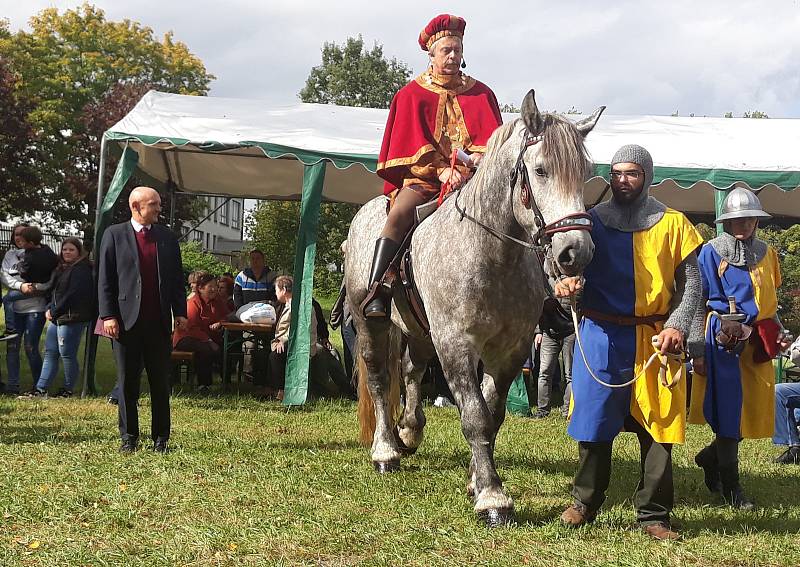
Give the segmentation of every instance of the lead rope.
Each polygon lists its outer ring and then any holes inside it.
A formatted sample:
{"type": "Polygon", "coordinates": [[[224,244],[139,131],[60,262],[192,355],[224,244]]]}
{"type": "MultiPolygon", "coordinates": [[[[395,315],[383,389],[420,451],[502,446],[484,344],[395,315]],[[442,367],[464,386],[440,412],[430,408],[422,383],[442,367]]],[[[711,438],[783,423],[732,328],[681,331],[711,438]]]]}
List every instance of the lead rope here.
{"type": "Polygon", "coordinates": [[[583,346],[580,334],[576,306],[576,298],[574,294],[570,299],[572,320],[574,325],[577,344],[586,368],[591,377],[598,383],[609,388],[622,388],[631,385],[644,376],[651,365],[657,360],[659,361],[659,378],[661,385],[671,390],[681,381],[684,370],[684,353],[677,354],[669,353],[662,355],[654,343],[653,344],[655,351],[648,359],[644,365],[641,371],[630,380],[622,384],[612,384],[604,381],[597,377],[588,362],[583,346]],[[680,361],[680,366],[671,382],[667,380],[667,373],[669,360],[680,361]]]}

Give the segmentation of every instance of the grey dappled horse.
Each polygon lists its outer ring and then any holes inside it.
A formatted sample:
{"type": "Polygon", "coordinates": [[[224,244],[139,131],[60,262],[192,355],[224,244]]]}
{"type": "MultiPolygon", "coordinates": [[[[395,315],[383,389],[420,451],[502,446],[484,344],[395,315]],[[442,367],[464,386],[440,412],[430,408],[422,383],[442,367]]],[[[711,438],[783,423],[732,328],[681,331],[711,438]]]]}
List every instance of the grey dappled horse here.
{"type": "Polygon", "coordinates": [[[430,323],[430,337],[426,337],[414,320],[396,282],[391,320],[365,319],[359,307],[368,292],[370,263],[374,244],[386,219],[386,198],[382,196],[367,202],[353,219],[348,236],[345,273],[347,297],[358,335],[356,354],[360,359],[362,385],[365,381],[370,395],[361,395],[362,440],[372,440],[371,457],[376,471],[387,472],[398,469],[401,456],[415,451],[422,441],[425,418],[421,406],[420,382],[428,361],[436,353],[461,415],[462,431],[472,451],[468,487],[477,515],[490,526],[512,521],[514,502],[504,491],[493,457],[496,435],[504,420],[507,391],[530,353],[533,334],[546,294],[542,266],[531,243],[548,228],[553,257],[565,275],[579,274],[592,258],[593,244],[587,229],[583,200],[583,185],[590,165],[583,141],[595,125],[604,107],[576,125],[557,115],[538,112],[532,90],[523,101],[521,118],[498,128],[491,137],[486,154],[473,178],[417,229],[412,238],[412,260],[416,282],[430,323]],[[397,424],[400,373],[405,382],[405,406],[397,424]],[[478,362],[483,361],[483,381],[479,381],[478,362]]]}

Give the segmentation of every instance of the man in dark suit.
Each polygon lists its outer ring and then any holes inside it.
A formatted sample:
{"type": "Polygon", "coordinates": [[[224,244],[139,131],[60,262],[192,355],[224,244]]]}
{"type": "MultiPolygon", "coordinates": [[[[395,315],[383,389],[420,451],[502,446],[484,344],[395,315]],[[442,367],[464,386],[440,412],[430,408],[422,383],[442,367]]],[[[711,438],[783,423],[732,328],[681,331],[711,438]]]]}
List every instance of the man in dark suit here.
{"type": "Polygon", "coordinates": [[[146,369],[150,386],[152,415],[152,436],[155,452],[166,452],[170,429],[168,362],[170,356],[173,315],[176,327],[186,326],[186,303],[180,252],[176,236],[166,227],[155,224],[161,211],[161,198],[153,188],[138,187],[130,193],[129,204],[132,216],[130,221],[110,226],[104,234],[98,258],[99,264],[98,292],[100,316],[103,320],[105,331],[113,338],[113,350],[118,371],[119,411],[119,428],[122,441],[120,452],[131,453],[137,449],[139,430],[137,405],[142,369],[146,369]]]}

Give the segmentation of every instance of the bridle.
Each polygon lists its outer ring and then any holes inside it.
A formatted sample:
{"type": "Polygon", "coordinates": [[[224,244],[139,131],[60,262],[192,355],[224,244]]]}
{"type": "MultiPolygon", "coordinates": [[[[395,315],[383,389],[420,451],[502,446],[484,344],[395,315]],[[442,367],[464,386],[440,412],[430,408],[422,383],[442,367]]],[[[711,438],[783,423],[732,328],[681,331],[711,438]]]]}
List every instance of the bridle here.
{"type": "Polygon", "coordinates": [[[524,154],[528,148],[542,141],[543,136],[534,136],[526,134],[522,142],[520,150],[510,177],[509,198],[513,201],[514,188],[519,180],[521,182],[520,201],[525,208],[533,211],[535,224],[538,230],[532,235],[533,243],[518,239],[487,225],[468,213],[459,204],[460,189],[456,192],[455,207],[462,220],[466,218],[501,240],[514,243],[529,249],[537,251],[541,259],[546,256],[551,244],[551,237],[555,234],[575,230],[583,230],[589,232],[593,229],[591,217],[587,212],[578,212],[569,214],[551,223],[546,223],[532,191],[524,158],[524,154]]]}

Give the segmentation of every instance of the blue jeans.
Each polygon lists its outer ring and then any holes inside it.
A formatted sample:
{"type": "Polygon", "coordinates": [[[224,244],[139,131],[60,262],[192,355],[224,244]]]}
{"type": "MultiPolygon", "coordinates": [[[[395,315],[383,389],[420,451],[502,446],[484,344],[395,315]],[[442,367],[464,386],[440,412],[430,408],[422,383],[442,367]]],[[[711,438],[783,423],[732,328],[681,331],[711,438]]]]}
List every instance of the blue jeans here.
{"type": "Polygon", "coordinates": [[[796,412],[800,409],[800,383],[781,383],[775,385],[775,429],[773,439],[773,443],[779,445],[800,446],[800,437],[798,434],[798,420],[796,412]]]}
{"type": "Polygon", "coordinates": [[[8,374],[7,392],[18,392],[20,379],[20,347],[24,340],[24,346],[34,384],[39,380],[42,367],[42,358],[39,352],[39,343],[45,323],[44,312],[34,312],[30,313],[14,313],[15,329],[22,335],[6,342],[7,354],[6,362],[8,374]]]}
{"type": "Polygon", "coordinates": [[[63,361],[64,371],[64,388],[69,391],[73,391],[78,379],[80,367],[77,354],[83,334],[89,323],[83,322],[58,325],[51,323],[46,331],[44,361],[40,377],[36,385],[37,389],[43,391],[48,390],[58,372],[59,358],[63,361]]]}
{"type": "Polygon", "coordinates": [[[18,300],[27,298],[28,296],[22,292],[17,290],[9,290],[2,299],[5,318],[6,332],[17,331],[15,324],[15,312],[13,309],[13,304],[18,300]]]}

